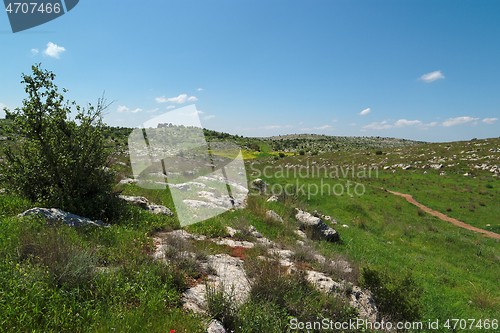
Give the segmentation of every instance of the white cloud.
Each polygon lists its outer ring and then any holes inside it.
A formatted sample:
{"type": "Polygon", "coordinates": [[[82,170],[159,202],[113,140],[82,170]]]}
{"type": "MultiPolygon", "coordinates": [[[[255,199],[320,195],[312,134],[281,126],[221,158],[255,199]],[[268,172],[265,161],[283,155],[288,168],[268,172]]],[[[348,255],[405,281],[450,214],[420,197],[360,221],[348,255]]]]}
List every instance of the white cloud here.
{"type": "Polygon", "coordinates": [[[444,79],[445,77],[440,70],[436,71],[435,71],[424,74],[420,77],[420,80],[425,81],[423,82],[429,83],[433,82],[437,80],[444,79]]]}
{"type": "Polygon", "coordinates": [[[487,124],[491,124],[495,123],[498,119],[499,118],[485,118],[481,121],[487,124]]]}
{"type": "Polygon", "coordinates": [[[119,105],[117,108],[117,112],[122,113],[129,112],[133,113],[137,113],[143,111],[143,109],[139,108],[131,109],[126,106],[122,105],[119,105]]]}
{"type": "Polygon", "coordinates": [[[413,127],[424,130],[437,126],[440,123],[436,122],[424,123],[419,120],[415,120],[399,119],[392,123],[386,120],[379,122],[374,122],[367,125],[363,126],[362,130],[385,130],[393,128],[413,127]]]}
{"type": "Polygon", "coordinates": [[[67,50],[63,47],[51,42],[50,41],[47,45],[46,49],[44,50],[44,54],[47,56],[54,58],[59,59],[61,53],[67,50]]]}
{"type": "Polygon", "coordinates": [[[213,115],[208,115],[204,117],[205,120],[209,120],[214,118],[217,116],[213,115]]]}
{"type": "Polygon", "coordinates": [[[123,113],[121,112],[128,112],[129,110],[129,108],[123,105],[119,105],[117,108],[117,112],[123,113]]]}
{"type": "Polygon", "coordinates": [[[369,107],[364,109],[358,114],[362,116],[368,115],[371,112],[371,108],[370,109],[369,107]]]}
{"type": "Polygon", "coordinates": [[[197,88],[197,91],[203,91],[204,89],[200,87],[201,88],[197,88]]]}
{"type": "Polygon", "coordinates": [[[422,122],[419,120],[414,120],[398,119],[394,124],[395,127],[400,127],[413,126],[417,126],[422,125],[422,122]]]}
{"type": "Polygon", "coordinates": [[[32,48],[31,51],[32,56],[35,56],[39,54],[39,49],[37,48],[32,48]]]}
{"type": "Polygon", "coordinates": [[[332,126],[330,125],[325,125],[321,126],[315,127],[313,129],[321,130],[326,129],[332,128],[332,126]]]}
{"type": "Polygon", "coordinates": [[[389,129],[393,127],[393,125],[389,124],[388,121],[383,121],[381,122],[374,122],[364,126],[363,127],[364,130],[378,130],[389,129]]]}
{"type": "Polygon", "coordinates": [[[158,97],[155,98],[156,102],[159,103],[170,103],[183,104],[187,102],[194,102],[198,100],[199,99],[195,96],[189,96],[186,94],[180,94],[179,96],[173,97],[168,98],[164,96],[158,97]]]}
{"type": "Polygon", "coordinates": [[[324,130],[332,128],[332,126],[330,125],[321,125],[323,126],[309,127],[305,128],[301,128],[302,131],[309,131],[320,130],[324,130]]]}
{"type": "Polygon", "coordinates": [[[442,125],[446,127],[454,126],[468,123],[477,121],[480,118],[475,118],[468,116],[459,116],[461,117],[450,118],[443,122],[442,125]]]}

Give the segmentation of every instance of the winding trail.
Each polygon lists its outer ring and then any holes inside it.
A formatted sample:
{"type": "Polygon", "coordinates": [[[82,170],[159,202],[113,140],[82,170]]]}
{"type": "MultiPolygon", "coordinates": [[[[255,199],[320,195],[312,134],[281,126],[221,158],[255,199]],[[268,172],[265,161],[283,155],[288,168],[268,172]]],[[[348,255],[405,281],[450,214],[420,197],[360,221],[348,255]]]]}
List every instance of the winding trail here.
{"type": "Polygon", "coordinates": [[[410,203],[416,206],[422,210],[444,221],[451,223],[456,226],[472,231],[483,234],[484,236],[495,239],[500,239],[500,234],[498,234],[493,232],[478,228],[448,216],[438,211],[432,209],[416,201],[411,195],[393,191],[387,190],[386,191],[395,195],[400,196],[406,199],[410,203]]]}

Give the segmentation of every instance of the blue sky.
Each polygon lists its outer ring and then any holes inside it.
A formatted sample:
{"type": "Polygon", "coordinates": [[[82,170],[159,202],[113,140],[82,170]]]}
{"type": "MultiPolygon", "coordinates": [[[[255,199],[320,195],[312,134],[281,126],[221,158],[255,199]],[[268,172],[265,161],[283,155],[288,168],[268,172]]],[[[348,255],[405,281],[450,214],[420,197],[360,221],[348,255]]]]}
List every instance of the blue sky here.
{"type": "Polygon", "coordinates": [[[204,127],[247,136],[266,136],[291,133],[310,133],[357,136],[385,136],[432,141],[447,141],[500,136],[500,116],[500,2],[495,0],[461,1],[408,1],[233,0],[193,1],[188,0],[112,1],[82,0],[75,8],[60,18],[23,32],[12,34],[6,13],[0,13],[0,38],[3,47],[0,53],[0,106],[18,107],[25,96],[20,80],[23,72],[28,73],[32,64],[42,62],[42,67],[56,72],[58,85],[69,89],[68,97],[83,105],[96,100],[105,90],[107,99],[113,102],[105,117],[107,123],[118,126],[136,126],[175,107],[196,104],[204,127]]]}

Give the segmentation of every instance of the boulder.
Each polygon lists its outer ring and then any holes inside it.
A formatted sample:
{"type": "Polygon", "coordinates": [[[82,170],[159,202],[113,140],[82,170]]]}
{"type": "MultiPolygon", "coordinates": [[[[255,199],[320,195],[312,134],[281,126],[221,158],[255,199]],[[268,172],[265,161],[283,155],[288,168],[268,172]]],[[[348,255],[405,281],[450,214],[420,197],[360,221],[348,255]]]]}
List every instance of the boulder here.
{"type": "Polygon", "coordinates": [[[267,202],[275,202],[279,201],[279,197],[275,195],[273,195],[267,199],[267,202]]]}
{"type": "Polygon", "coordinates": [[[100,220],[96,220],[96,221],[83,217],[54,208],[41,208],[35,207],[24,212],[18,215],[19,217],[32,216],[40,216],[44,218],[49,222],[60,222],[64,224],[72,227],[91,226],[108,226],[100,220]]]}
{"type": "Polygon", "coordinates": [[[336,242],[340,241],[340,237],[337,231],[325,224],[325,223],[322,219],[302,210],[296,208],[296,213],[295,217],[299,223],[299,228],[304,231],[305,230],[310,230],[312,233],[312,237],[317,239],[326,240],[332,242],[336,242]]]}
{"type": "Polygon", "coordinates": [[[265,215],[267,219],[278,222],[282,223],[284,222],[282,218],[282,217],[272,210],[267,210],[265,215]]]}
{"type": "Polygon", "coordinates": [[[226,331],[223,326],[218,320],[215,319],[211,321],[207,329],[207,333],[226,333],[226,331]]]}
{"type": "Polygon", "coordinates": [[[120,195],[119,198],[129,203],[137,206],[148,211],[153,214],[160,215],[172,216],[174,215],[172,211],[168,208],[164,206],[150,203],[148,199],[144,197],[140,196],[130,196],[120,195]]]}
{"type": "Polygon", "coordinates": [[[267,188],[267,183],[263,180],[259,178],[255,179],[251,182],[251,188],[258,190],[260,194],[264,194],[266,192],[267,188]]]}

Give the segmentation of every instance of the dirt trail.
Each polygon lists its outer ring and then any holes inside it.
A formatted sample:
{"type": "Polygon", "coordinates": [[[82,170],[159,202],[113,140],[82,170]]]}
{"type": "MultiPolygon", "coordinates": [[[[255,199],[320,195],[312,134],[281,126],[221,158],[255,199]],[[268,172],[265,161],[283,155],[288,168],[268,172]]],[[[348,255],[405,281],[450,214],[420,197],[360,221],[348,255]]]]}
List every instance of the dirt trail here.
{"type": "Polygon", "coordinates": [[[415,200],[411,195],[388,190],[387,191],[395,195],[400,196],[404,198],[410,203],[416,206],[422,210],[434,216],[435,216],[444,221],[449,222],[459,227],[472,231],[480,233],[487,237],[495,239],[500,239],[500,234],[489,231],[472,226],[456,219],[448,216],[442,213],[423,205],[415,200]]]}

